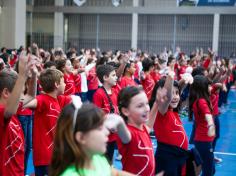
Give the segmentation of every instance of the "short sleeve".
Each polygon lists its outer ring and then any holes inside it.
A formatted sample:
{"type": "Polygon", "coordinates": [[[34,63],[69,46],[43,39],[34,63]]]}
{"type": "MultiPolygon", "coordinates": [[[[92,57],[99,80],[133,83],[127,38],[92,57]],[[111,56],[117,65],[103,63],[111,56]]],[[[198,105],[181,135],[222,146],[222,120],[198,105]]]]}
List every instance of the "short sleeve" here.
{"type": "Polygon", "coordinates": [[[58,101],[60,105],[61,109],[62,108],[68,104],[71,103],[72,99],[71,96],[67,96],[61,95],[62,96],[58,96],[58,101]]]}
{"type": "Polygon", "coordinates": [[[97,107],[102,108],[103,106],[103,101],[102,101],[104,98],[100,93],[99,89],[100,90],[99,88],[94,94],[93,97],[93,102],[97,107]]]}

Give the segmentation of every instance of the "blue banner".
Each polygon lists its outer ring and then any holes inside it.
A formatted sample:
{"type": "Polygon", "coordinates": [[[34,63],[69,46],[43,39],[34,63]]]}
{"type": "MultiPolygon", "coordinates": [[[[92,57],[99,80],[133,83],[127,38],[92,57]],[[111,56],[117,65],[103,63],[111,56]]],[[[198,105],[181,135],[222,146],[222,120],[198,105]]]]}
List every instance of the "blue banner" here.
{"type": "Polygon", "coordinates": [[[235,4],[235,0],[199,0],[198,4],[196,5],[199,6],[234,6],[235,4]]]}
{"type": "Polygon", "coordinates": [[[179,6],[232,6],[236,5],[236,0],[177,0],[178,7],[179,6]]]}

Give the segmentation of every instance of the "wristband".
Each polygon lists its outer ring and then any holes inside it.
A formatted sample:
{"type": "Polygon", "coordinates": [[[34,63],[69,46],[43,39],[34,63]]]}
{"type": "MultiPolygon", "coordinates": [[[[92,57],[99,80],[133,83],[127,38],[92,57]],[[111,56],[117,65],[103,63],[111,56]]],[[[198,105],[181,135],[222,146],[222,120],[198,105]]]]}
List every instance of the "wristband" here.
{"type": "Polygon", "coordinates": [[[208,129],[213,126],[215,125],[213,124],[207,126],[208,129]]]}

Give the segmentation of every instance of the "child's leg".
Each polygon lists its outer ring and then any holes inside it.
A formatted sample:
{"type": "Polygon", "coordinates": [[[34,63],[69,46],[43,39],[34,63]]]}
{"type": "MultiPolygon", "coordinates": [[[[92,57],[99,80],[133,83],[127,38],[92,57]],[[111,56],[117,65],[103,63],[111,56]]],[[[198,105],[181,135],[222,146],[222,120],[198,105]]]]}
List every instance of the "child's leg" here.
{"type": "Polygon", "coordinates": [[[24,165],[25,169],[24,167],[24,172],[26,175],[27,168],[26,159],[26,155],[27,141],[26,142],[27,136],[27,131],[28,133],[27,129],[27,125],[28,121],[27,123],[28,117],[23,115],[19,115],[18,118],[19,120],[24,134],[25,142],[24,146],[25,150],[25,158],[24,165]]]}
{"type": "Polygon", "coordinates": [[[167,176],[180,176],[182,171],[182,167],[184,166],[185,161],[184,157],[183,159],[173,156],[167,152],[161,151],[161,154],[160,151],[157,151],[155,155],[156,168],[155,171],[156,174],[162,171],[164,171],[164,175],[167,176]]]}
{"type": "Polygon", "coordinates": [[[213,176],[215,172],[215,166],[214,162],[213,158],[214,160],[214,155],[213,151],[212,144],[211,142],[196,142],[195,140],[195,146],[199,153],[203,162],[202,167],[202,172],[201,176],[213,176]]]}
{"type": "Polygon", "coordinates": [[[30,154],[30,153],[32,150],[32,118],[34,117],[30,116],[29,116],[27,120],[27,136],[25,138],[26,145],[25,152],[25,174],[27,170],[28,159],[30,154]]]}
{"type": "Polygon", "coordinates": [[[196,127],[195,122],[193,119],[192,129],[189,141],[190,144],[194,144],[194,138],[196,127]]]}
{"type": "Polygon", "coordinates": [[[220,136],[220,125],[219,116],[218,115],[214,117],[215,129],[216,135],[212,144],[213,149],[215,152],[215,149],[216,143],[218,139],[220,136]]]}

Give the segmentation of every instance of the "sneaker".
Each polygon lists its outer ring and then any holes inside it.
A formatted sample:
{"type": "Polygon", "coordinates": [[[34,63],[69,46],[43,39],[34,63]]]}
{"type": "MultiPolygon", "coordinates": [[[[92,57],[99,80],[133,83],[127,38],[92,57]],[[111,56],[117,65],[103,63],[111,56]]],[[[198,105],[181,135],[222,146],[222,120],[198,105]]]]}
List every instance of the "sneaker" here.
{"type": "Polygon", "coordinates": [[[214,158],[214,162],[217,164],[222,163],[223,160],[221,158],[215,157],[214,158]]]}

